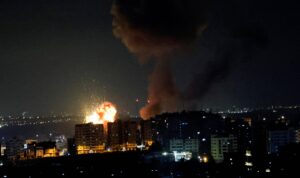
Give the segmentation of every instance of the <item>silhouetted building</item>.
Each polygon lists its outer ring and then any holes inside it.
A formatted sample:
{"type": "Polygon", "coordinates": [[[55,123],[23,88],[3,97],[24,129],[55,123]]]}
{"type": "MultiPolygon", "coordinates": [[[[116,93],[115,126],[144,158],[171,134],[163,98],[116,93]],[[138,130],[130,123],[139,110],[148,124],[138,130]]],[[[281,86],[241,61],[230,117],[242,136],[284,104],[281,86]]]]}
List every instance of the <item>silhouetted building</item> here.
{"type": "Polygon", "coordinates": [[[254,123],[253,122],[252,137],[252,146],[253,164],[253,168],[254,166],[256,170],[260,171],[264,171],[265,168],[267,164],[267,129],[268,123],[265,121],[259,121],[254,123]]]}
{"type": "Polygon", "coordinates": [[[75,142],[77,149],[77,154],[99,153],[102,153],[105,149],[105,138],[103,124],[95,124],[89,123],[87,124],[79,124],[75,126],[75,142]]]}
{"type": "Polygon", "coordinates": [[[24,147],[24,141],[16,137],[13,137],[13,138],[7,141],[6,143],[6,147],[5,154],[9,160],[10,159],[15,160],[20,158],[20,154],[22,151],[24,147]]]}
{"type": "Polygon", "coordinates": [[[295,131],[291,129],[287,130],[273,130],[268,132],[268,152],[270,154],[274,153],[278,153],[281,147],[282,147],[290,143],[295,142],[295,131]]]}
{"type": "Polygon", "coordinates": [[[37,151],[36,156],[39,157],[55,157],[59,156],[59,154],[56,148],[56,142],[50,141],[46,141],[48,142],[40,142],[36,144],[36,149],[37,151]]]}
{"type": "Polygon", "coordinates": [[[118,120],[113,123],[108,123],[108,131],[107,140],[107,144],[110,150],[115,151],[121,151],[122,149],[123,140],[122,137],[123,136],[122,131],[122,122],[119,120],[118,120]]]}
{"type": "Polygon", "coordinates": [[[55,157],[59,156],[59,153],[57,149],[56,148],[56,142],[51,141],[43,142],[38,142],[35,140],[26,140],[26,142],[24,146],[24,148],[20,154],[20,159],[24,160],[31,159],[49,157],[55,157]]]}
{"type": "Polygon", "coordinates": [[[142,120],[141,123],[141,133],[142,143],[147,147],[151,146],[153,143],[153,138],[152,121],[150,120],[142,120]]]}
{"type": "Polygon", "coordinates": [[[135,150],[137,147],[137,131],[138,127],[137,122],[133,121],[127,121],[123,122],[122,132],[123,134],[123,147],[127,150],[135,150]]]}
{"type": "Polygon", "coordinates": [[[76,155],[77,153],[77,149],[75,141],[75,138],[68,138],[67,140],[67,144],[68,154],[71,155],[76,155]]]}
{"type": "Polygon", "coordinates": [[[225,133],[230,134],[231,134],[237,137],[238,152],[241,156],[245,154],[246,150],[248,150],[251,148],[252,138],[252,132],[251,134],[252,129],[250,126],[252,121],[251,121],[252,119],[247,117],[247,118],[242,119],[238,119],[226,118],[225,121],[226,125],[225,126],[226,130],[225,133]]]}
{"type": "Polygon", "coordinates": [[[22,159],[32,159],[36,158],[36,148],[38,141],[36,140],[28,139],[30,140],[25,140],[24,150],[22,155],[22,159]]]}

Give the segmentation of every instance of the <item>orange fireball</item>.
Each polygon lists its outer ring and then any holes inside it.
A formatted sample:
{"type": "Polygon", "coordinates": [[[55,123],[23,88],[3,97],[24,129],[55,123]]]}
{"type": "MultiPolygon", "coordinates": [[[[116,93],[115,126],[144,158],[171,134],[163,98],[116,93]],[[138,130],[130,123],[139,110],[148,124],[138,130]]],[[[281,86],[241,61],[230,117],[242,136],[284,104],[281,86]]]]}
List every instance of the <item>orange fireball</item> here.
{"type": "Polygon", "coordinates": [[[86,121],[84,122],[88,123],[99,124],[103,124],[105,122],[113,122],[115,121],[115,117],[117,113],[117,109],[116,109],[115,105],[110,102],[104,102],[97,108],[96,109],[91,115],[87,116],[86,117],[86,121]]]}
{"type": "Polygon", "coordinates": [[[108,102],[105,102],[101,104],[99,108],[97,108],[97,112],[99,116],[103,121],[110,122],[114,122],[115,120],[115,116],[117,112],[116,108],[112,103],[108,102]]]}

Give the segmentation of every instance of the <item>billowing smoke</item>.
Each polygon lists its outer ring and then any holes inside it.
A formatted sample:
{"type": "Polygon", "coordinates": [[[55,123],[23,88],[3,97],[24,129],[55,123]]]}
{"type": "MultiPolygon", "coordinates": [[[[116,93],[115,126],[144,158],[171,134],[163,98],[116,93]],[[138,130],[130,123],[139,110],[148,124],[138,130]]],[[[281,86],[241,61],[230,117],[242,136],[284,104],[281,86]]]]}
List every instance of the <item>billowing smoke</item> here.
{"type": "Polygon", "coordinates": [[[204,29],[205,25],[202,8],[203,0],[124,0],[116,0],[113,5],[112,9],[113,21],[113,31],[115,36],[121,40],[132,53],[138,56],[140,60],[146,60],[153,57],[159,60],[165,58],[174,53],[174,51],[183,49],[191,45],[204,29]]]}
{"type": "Polygon", "coordinates": [[[217,82],[227,77],[231,72],[233,67],[237,67],[240,63],[246,63],[252,60],[253,55],[257,50],[262,48],[266,48],[268,44],[268,36],[265,31],[260,24],[250,23],[252,24],[244,25],[239,24],[238,26],[227,30],[228,34],[226,34],[222,42],[218,41],[217,48],[215,52],[215,59],[208,62],[204,68],[205,69],[194,76],[187,89],[184,93],[184,97],[186,101],[197,100],[201,100],[208,92],[211,87],[217,82]]]}
{"type": "Polygon", "coordinates": [[[204,18],[204,1],[200,0],[116,0],[113,5],[112,9],[113,21],[113,29],[114,35],[124,43],[131,53],[135,54],[143,64],[150,59],[155,60],[155,68],[149,79],[150,81],[148,90],[149,104],[140,110],[142,118],[146,119],[159,113],[163,110],[170,111],[173,105],[181,98],[178,90],[174,83],[169,60],[174,53],[184,50],[194,43],[197,38],[202,32],[206,25],[204,18]]]}
{"type": "Polygon", "coordinates": [[[141,109],[140,114],[142,118],[149,118],[161,112],[162,110],[163,109],[169,111],[175,111],[176,106],[179,101],[180,97],[180,93],[175,85],[171,71],[169,61],[170,60],[162,59],[156,62],[154,70],[150,76],[149,80],[150,80],[148,91],[149,91],[148,101],[148,105],[141,109]]]}
{"type": "MultiPolygon", "coordinates": [[[[214,60],[209,61],[202,71],[194,77],[184,92],[180,92],[175,84],[170,65],[172,57],[180,52],[184,51],[193,45],[196,40],[207,26],[206,20],[207,10],[207,0],[115,0],[112,7],[113,23],[113,29],[114,35],[122,41],[132,54],[137,56],[141,63],[145,63],[149,60],[155,61],[155,67],[149,78],[148,96],[149,100],[148,104],[140,111],[142,118],[147,119],[164,111],[172,111],[176,110],[178,102],[184,101],[201,100],[207,93],[214,83],[226,77],[234,64],[240,63],[241,59],[246,61],[251,58],[252,54],[256,47],[265,45],[266,41],[265,34],[256,25],[242,26],[240,22],[235,23],[232,19],[239,18],[239,14],[235,14],[228,18],[219,20],[225,23],[215,27],[225,28],[226,34],[222,37],[214,37],[217,44],[216,56],[214,60]]],[[[220,9],[224,9],[228,1],[212,1],[215,6],[217,3],[220,9]]],[[[217,11],[218,18],[223,18],[222,11],[217,11]]],[[[229,1],[232,3],[237,1],[229,1]]]]}
{"type": "Polygon", "coordinates": [[[232,30],[228,37],[229,39],[224,41],[223,44],[219,44],[216,50],[215,59],[207,63],[204,70],[194,76],[187,89],[184,94],[185,94],[185,100],[200,100],[206,95],[213,84],[227,77],[230,73],[231,69],[241,63],[247,62],[252,59],[255,50],[259,48],[263,48],[267,46],[268,40],[267,36],[264,31],[260,26],[256,24],[252,24],[252,27],[245,27],[232,30]]]}

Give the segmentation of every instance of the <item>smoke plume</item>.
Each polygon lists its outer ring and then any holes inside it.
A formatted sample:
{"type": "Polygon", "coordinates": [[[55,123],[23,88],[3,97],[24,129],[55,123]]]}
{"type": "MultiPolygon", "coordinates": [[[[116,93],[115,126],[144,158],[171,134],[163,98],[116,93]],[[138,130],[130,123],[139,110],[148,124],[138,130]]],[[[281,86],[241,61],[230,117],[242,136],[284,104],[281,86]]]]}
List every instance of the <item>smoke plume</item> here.
{"type": "Polygon", "coordinates": [[[148,104],[140,110],[141,118],[147,119],[164,111],[173,111],[176,109],[178,102],[184,101],[201,100],[207,93],[214,83],[226,77],[230,72],[232,67],[239,62],[249,60],[256,48],[264,46],[267,42],[266,35],[258,25],[250,23],[240,17],[239,13],[235,14],[230,3],[235,3],[239,1],[222,2],[213,1],[213,5],[219,8],[216,13],[221,24],[213,26],[214,29],[224,29],[225,35],[213,38],[217,45],[215,59],[208,62],[204,68],[200,73],[196,74],[184,92],[180,92],[175,84],[171,69],[171,58],[175,55],[191,47],[206,27],[207,7],[207,0],[115,0],[111,11],[113,18],[113,32],[115,36],[121,40],[131,53],[137,56],[142,64],[146,63],[149,60],[153,60],[155,64],[154,70],[149,77],[148,96],[148,104]],[[222,12],[223,8],[233,14],[227,18],[222,12]]]}
{"type": "Polygon", "coordinates": [[[214,60],[208,62],[204,68],[204,70],[194,76],[187,89],[184,93],[185,100],[191,101],[192,100],[201,100],[208,92],[211,87],[217,82],[227,77],[230,73],[233,67],[237,66],[241,63],[245,63],[251,60],[256,50],[262,48],[266,48],[268,44],[268,37],[266,33],[262,27],[258,24],[249,24],[246,26],[242,25],[228,30],[229,34],[226,35],[226,39],[219,43],[216,50],[215,55],[216,56],[214,60]]]}
{"type": "Polygon", "coordinates": [[[113,20],[113,29],[114,35],[122,41],[129,50],[132,53],[138,57],[141,63],[143,63],[152,58],[155,62],[155,68],[149,79],[150,83],[148,89],[148,94],[149,102],[140,112],[142,118],[146,119],[158,114],[163,110],[170,111],[176,103],[180,97],[179,91],[175,85],[169,60],[174,53],[184,50],[193,44],[196,39],[201,33],[205,27],[205,23],[203,10],[204,4],[202,0],[117,0],[113,4],[112,10],[113,20]]]}
{"type": "Polygon", "coordinates": [[[142,118],[149,118],[161,112],[162,110],[163,109],[169,111],[173,111],[177,104],[180,97],[180,94],[175,85],[171,71],[169,60],[163,59],[159,60],[158,60],[154,69],[154,70],[150,76],[149,80],[150,80],[148,91],[149,91],[148,101],[148,105],[141,109],[140,114],[142,118]]]}

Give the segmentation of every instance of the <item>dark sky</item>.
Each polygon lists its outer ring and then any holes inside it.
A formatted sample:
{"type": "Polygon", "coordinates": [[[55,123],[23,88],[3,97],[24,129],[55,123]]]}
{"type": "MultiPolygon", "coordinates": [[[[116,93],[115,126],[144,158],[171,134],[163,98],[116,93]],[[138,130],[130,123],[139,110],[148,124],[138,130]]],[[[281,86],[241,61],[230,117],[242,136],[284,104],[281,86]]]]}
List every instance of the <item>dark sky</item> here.
{"type": "MultiPolygon", "coordinates": [[[[18,114],[24,112],[43,114],[53,112],[57,113],[61,112],[78,113],[82,111],[98,98],[104,98],[116,103],[121,112],[129,111],[133,113],[137,111],[135,100],[138,96],[143,102],[147,97],[147,80],[153,64],[140,65],[138,61],[112,33],[112,19],[110,13],[112,1],[107,0],[0,0],[0,114],[18,114]]],[[[242,107],[256,107],[272,105],[281,105],[300,104],[300,75],[299,12],[295,2],[264,0],[231,0],[224,2],[220,0],[216,0],[211,15],[208,20],[208,27],[197,41],[196,46],[186,54],[174,58],[173,69],[176,82],[183,90],[194,74],[205,69],[205,63],[215,57],[221,49],[228,47],[232,43],[227,43],[226,34],[241,27],[258,29],[264,33],[267,43],[250,51],[243,51],[244,55],[237,55],[238,58],[250,58],[232,66],[228,72],[228,76],[215,82],[203,99],[197,103],[199,107],[228,108],[234,105],[242,107]]]]}

